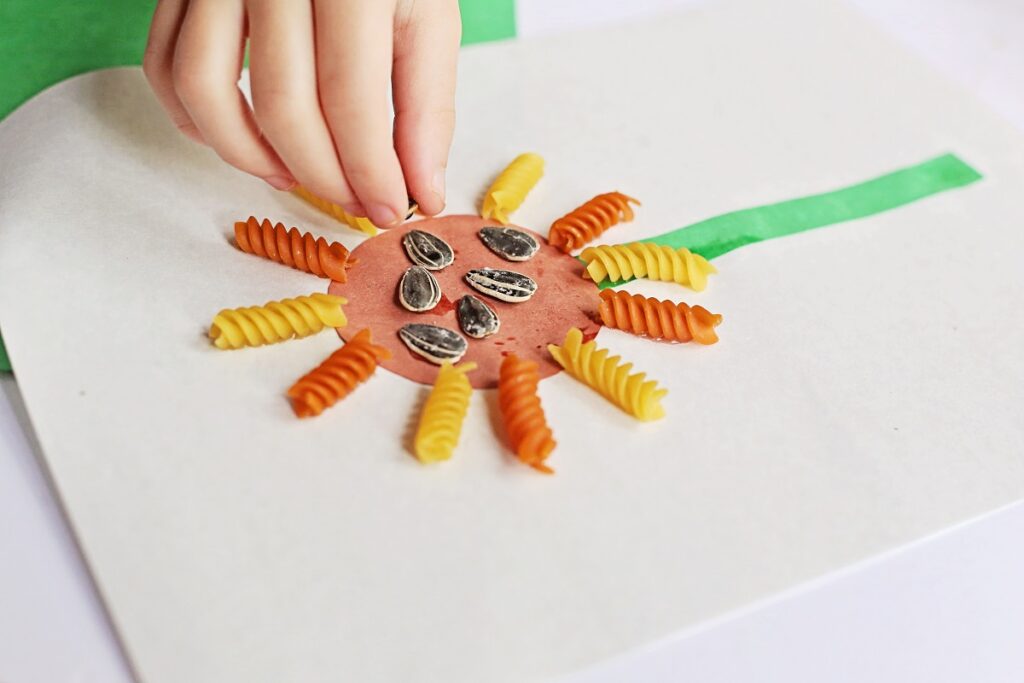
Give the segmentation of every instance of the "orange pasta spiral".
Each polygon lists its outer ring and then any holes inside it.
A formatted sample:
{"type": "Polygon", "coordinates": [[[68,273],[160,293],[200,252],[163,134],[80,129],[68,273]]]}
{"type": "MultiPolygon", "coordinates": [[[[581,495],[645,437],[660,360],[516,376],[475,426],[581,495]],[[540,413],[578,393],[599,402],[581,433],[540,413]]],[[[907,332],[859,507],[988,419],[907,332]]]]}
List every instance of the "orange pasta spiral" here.
{"type": "Polygon", "coordinates": [[[692,307],[686,304],[635,295],[622,291],[602,290],[599,313],[604,326],[654,338],[680,342],[693,341],[700,344],[708,345],[716,343],[718,338],[714,328],[722,322],[722,315],[712,313],[700,306],[692,307]]]}
{"type": "Polygon", "coordinates": [[[338,243],[329,243],[322,236],[318,239],[308,232],[303,234],[293,227],[289,230],[280,222],[273,226],[267,218],[260,222],[251,215],[248,220],[235,222],[235,237],[237,246],[243,251],[325,278],[343,283],[347,281],[346,269],[356,262],[349,259],[349,249],[338,243]]]}
{"type": "Polygon", "coordinates": [[[372,343],[369,329],[363,329],[354,338],[332,354],[317,367],[298,380],[286,393],[292,401],[293,409],[297,417],[317,416],[324,410],[344,398],[374,373],[379,361],[392,358],[388,349],[372,343]]]}
{"type": "Polygon", "coordinates": [[[566,253],[570,252],[588,243],[617,223],[631,220],[635,217],[630,203],[641,205],[638,200],[616,191],[598,195],[554,222],[549,230],[548,243],[566,253]]]}
{"type": "Polygon", "coordinates": [[[519,460],[541,472],[549,474],[555,472],[544,462],[556,446],[545,417],[537,391],[539,380],[539,370],[536,362],[522,360],[512,353],[504,359],[499,372],[498,398],[500,410],[511,445],[519,460]]]}

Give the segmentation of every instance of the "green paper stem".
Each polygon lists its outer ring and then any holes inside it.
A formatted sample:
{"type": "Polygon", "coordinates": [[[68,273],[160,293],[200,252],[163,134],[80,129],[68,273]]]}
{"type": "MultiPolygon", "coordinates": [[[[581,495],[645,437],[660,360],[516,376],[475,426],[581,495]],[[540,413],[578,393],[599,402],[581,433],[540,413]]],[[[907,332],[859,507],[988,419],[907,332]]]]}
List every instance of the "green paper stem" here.
{"type": "MultiPolygon", "coordinates": [[[[983,178],[980,173],[953,154],[947,154],[843,189],[724,214],[641,241],[678,249],[684,247],[710,260],[745,245],[878,214],[942,192],[967,185],[983,178]]],[[[606,281],[599,285],[602,289],[622,284],[626,281],[611,283],[606,281]]]]}

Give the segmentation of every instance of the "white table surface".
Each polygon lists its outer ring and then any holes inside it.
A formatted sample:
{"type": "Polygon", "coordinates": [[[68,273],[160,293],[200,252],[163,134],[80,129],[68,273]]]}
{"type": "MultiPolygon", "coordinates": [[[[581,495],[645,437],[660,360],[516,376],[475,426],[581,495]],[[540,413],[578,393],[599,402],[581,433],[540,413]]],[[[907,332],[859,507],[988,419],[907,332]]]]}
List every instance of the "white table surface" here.
{"type": "MultiPolygon", "coordinates": [[[[573,677],[571,683],[609,683],[613,681],[674,681],[685,671],[687,680],[712,681],[1009,681],[1024,681],[1024,539],[1024,505],[1017,505],[789,592],[573,677]]],[[[47,477],[13,378],[0,377],[0,683],[118,683],[133,679],[47,477]]],[[[856,4],[914,50],[1024,130],[1024,4],[1018,0],[854,0],[856,4]]],[[[520,35],[532,35],[690,4],[694,0],[518,0],[520,35]]]]}

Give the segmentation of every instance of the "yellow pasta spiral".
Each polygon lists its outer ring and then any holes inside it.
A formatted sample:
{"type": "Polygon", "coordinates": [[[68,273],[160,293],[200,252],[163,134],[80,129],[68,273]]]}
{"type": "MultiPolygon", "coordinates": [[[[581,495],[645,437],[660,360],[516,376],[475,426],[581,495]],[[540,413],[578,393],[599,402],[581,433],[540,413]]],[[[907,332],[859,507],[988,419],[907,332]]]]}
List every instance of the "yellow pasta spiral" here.
{"type": "Polygon", "coordinates": [[[544,161],[540,155],[533,153],[526,153],[518,156],[509,164],[495,180],[485,194],[481,211],[481,217],[492,219],[504,225],[508,223],[508,215],[521,205],[530,191],[543,175],[544,161]]]}
{"type": "Polygon", "coordinates": [[[624,411],[642,421],[654,420],[665,416],[661,400],[667,393],[666,389],[659,388],[655,380],[646,380],[646,373],[629,374],[633,363],[622,363],[619,356],[608,356],[608,349],[599,349],[594,341],[583,343],[583,333],[577,328],[571,328],[561,346],[552,344],[548,346],[549,352],[567,373],[596,391],[624,411]]]}
{"type": "Polygon", "coordinates": [[[606,279],[615,282],[638,278],[672,282],[700,291],[706,288],[708,275],[717,273],[717,269],[703,257],[683,247],[677,249],[643,242],[636,242],[627,244],[595,246],[585,249],[579,257],[587,264],[586,275],[598,283],[606,279]]]}
{"type": "Polygon", "coordinates": [[[272,302],[261,306],[222,310],[215,316],[208,334],[219,349],[237,349],[246,346],[255,347],[279,342],[296,337],[305,337],[320,331],[326,327],[343,327],[348,323],[341,306],[348,301],[342,297],[320,293],[272,302]]]}
{"type": "Polygon", "coordinates": [[[302,186],[297,186],[292,193],[326,214],[334,218],[340,222],[352,228],[363,232],[371,236],[376,235],[378,231],[376,227],[368,218],[353,216],[337,205],[315,195],[302,186]]]}
{"type": "Polygon", "coordinates": [[[477,367],[475,363],[469,362],[455,366],[449,361],[445,361],[441,367],[434,385],[423,409],[414,442],[414,449],[416,456],[421,462],[429,463],[447,460],[451,457],[460,437],[462,424],[468,409],[472,389],[466,374],[477,367]]]}

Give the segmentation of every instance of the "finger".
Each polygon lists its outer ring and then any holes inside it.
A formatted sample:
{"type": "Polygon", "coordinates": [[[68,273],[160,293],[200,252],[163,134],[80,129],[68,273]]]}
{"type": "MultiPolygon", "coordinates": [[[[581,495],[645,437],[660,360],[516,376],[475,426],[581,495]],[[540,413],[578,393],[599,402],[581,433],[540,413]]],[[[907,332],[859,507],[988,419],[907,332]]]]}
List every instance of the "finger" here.
{"type": "Polygon", "coordinates": [[[154,12],[143,60],[143,72],[161,105],[165,109],[174,125],[184,134],[200,144],[205,142],[177,95],[175,91],[172,75],[173,56],[181,25],[187,9],[187,0],[159,0],[154,12]]]}
{"type": "Polygon", "coordinates": [[[445,174],[455,121],[455,103],[456,74],[461,28],[458,6],[456,0],[434,0],[414,4],[411,17],[400,26],[395,42],[394,80],[395,124],[394,141],[410,193],[424,213],[433,215],[443,210],[445,201],[445,174]]]}
{"type": "Polygon", "coordinates": [[[394,8],[394,0],[314,0],[318,82],[320,101],[346,177],[372,222],[381,227],[394,226],[406,215],[408,205],[403,176],[392,141],[388,91],[391,73],[394,8]]]}
{"type": "Polygon", "coordinates": [[[249,106],[237,84],[242,65],[245,15],[242,0],[191,0],[180,33],[174,59],[173,71],[175,90],[192,119],[210,146],[228,163],[246,172],[261,178],[277,189],[288,189],[296,183],[269,145],[261,136],[249,106]]]}
{"type": "Polygon", "coordinates": [[[365,212],[345,178],[329,129],[321,111],[317,90],[312,5],[310,1],[285,3],[278,0],[250,0],[247,4],[250,33],[250,71],[255,116],[265,136],[299,183],[317,195],[341,205],[348,213],[363,216],[365,212]]]}

